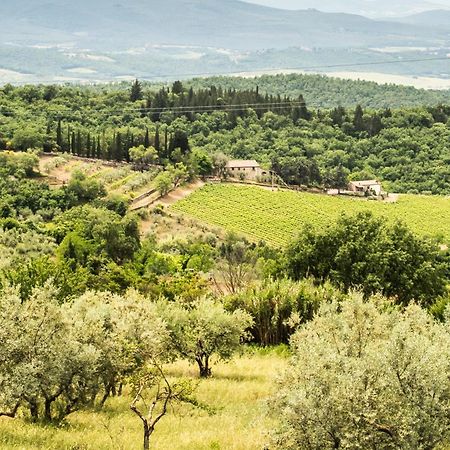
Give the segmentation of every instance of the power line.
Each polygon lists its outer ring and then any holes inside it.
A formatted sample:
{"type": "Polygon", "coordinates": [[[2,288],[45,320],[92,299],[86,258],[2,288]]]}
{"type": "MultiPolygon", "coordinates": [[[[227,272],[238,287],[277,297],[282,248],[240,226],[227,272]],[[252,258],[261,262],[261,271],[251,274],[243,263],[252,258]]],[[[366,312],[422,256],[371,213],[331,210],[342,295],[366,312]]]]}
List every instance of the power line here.
{"type": "MultiPolygon", "coordinates": [[[[369,66],[424,62],[437,61],[450,61],[449,56],[443,57],[423,58],[401,59],[363,62],[355,63],[345,63],[322,65],[300,66],[293,67],[263,68],[245,69],[229,71],[213,72],[207,72],[168,74],[149,75],[142,77],[132,77],[142,79],[143,81],[171,79],[194,77],[209,77],[214,76],[237,75],[254,72],[272,72],[295,71],[309,71],[313,70],[369,66]]],[[[8,83],[13,85],[42,84],[72,84],[76,85],[81,84],[94,84],[115,83],[119,84],[124,82],[117,80],[95,80],[83,79],[62,81],[45,79],[41,80],[37,79],[35,82],[29,81],[21,81],[8,83]]]]}
{"type": "MultiPolygon", "coordinates": [[[[245,109],[252,109],[255,111],[285,109],[306,106],[306,102],[296,101],[290,102],[253,103],[212,106],[182,107],[154,108],[136,108],[116,110],[109,110],[103,111],[93,110],[79,111],[83,115],[90,114],[103,115],[105,114],[111,116],[115,114],[124,114],[133,112],[137,113],[152,114],[175,113],[183,114],[194,113],[223,112],[239,112],[245,109]]],[[[77,118],[77,111],[64,109],[66,110],[50,110],[46,111],[47,115],[54,114],[70,115],[77,118]]],[[[15,110],[3,111],[0,104],[0,114],[4,116],[14,116],[19,110],[15,110]]],[[[39,111],[31,110],[26,110],[25,113],[36,113],[39,111]]]]}

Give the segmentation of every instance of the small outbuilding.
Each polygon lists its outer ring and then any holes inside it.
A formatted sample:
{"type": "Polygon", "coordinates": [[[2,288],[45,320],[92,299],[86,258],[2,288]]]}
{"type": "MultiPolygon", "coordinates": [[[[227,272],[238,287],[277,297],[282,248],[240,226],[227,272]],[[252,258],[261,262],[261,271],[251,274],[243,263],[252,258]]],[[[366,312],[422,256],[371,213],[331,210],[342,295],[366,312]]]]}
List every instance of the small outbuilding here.
{"type": "Polygon", "coordinates": [[[380,196],[382,192],[382,186],[380,182],[376,180],[363,180],[359,181],[353,181],[349,183],[348,188],[349,191],[366,195],[373,195],[380,196]]]}

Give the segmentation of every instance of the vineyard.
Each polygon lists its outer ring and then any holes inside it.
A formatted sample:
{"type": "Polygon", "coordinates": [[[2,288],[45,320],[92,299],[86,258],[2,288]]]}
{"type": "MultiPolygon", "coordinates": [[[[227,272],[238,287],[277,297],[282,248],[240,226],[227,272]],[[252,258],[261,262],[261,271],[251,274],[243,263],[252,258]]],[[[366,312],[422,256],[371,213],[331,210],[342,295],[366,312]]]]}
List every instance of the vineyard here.
{"type": "Polygon", "coordinates": [[[257,187],[221,184],[219,185],[208,185],[173,206],[174,210],[208,223],[220,226],[228,230],[243,233],[255,241],[263,240],[274,245],[283,246],[298,233],[305,223],[323,227],[335,221],[341,213],[352,214],[370,209],[376,216],[384,216],[392,220],[402,220],[415,232],[424,236],[438,237],[442,242],[450,243],[450,199],[444,197],[411,195],[401,195],[397,203],[387,203],[353,198],[333,197],[324,195],[286,191],[273,192],[257,187]]]}

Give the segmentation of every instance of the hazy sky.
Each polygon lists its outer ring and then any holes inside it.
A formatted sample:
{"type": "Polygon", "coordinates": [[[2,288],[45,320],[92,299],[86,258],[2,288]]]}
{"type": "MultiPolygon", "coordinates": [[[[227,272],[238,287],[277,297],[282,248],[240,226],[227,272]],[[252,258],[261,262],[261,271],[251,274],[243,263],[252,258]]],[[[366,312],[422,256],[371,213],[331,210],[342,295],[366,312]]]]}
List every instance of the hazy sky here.
{"type": "Polygon", "coordinates": [[[423,11],[429,9],[445,8],[450,10],[450,0],[244,0],[251,3],[255,3],[267,6],[290,9],[298,9],[313,8],[324,11],[354,13],[374,17],[403,16],[423,11]]]}

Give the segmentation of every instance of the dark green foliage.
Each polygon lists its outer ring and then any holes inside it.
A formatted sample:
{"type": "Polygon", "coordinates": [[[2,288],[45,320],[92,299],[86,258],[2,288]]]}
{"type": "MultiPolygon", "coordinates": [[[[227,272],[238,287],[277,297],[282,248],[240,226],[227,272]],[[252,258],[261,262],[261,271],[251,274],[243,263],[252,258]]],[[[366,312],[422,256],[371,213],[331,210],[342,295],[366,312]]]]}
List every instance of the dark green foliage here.
{"type": "MultiPolygon", "coordinates": [[[[94,256],[101,259],[105,257],[119,263],[129,260],[133,257],[135,251],[139,248],[140,240],[137,219],[133,216],[126,216],[122,218],[118,214],[106,209],[95,208],[91,206],[85,205],[83,206],[75,207],[59,216],[55,220],[55,224],[54,235],[58,242],[62,242],[69,232],[74,232],[86,242],[93,246],[94,251],[92,256],[90,251],[90,257],[94,256]]],[[[97,259],[92,261],[93,267],[101,260],[97,259]]]]}
{"type": "Polygon", "coordinates": [[[75,171],[72,175],[71,179],[66,189],[67,194],[71,197],[76,199],[76,204],[82,204],[103,196],[106,195],[106,191],[103,185],[98,181],[92,178],[89,178],[84,174],[80,171],[75,171]]]}
{"type": "Polygon", "coordinates": [[[437,243],[418,238],[401,223],[391,225],[384,219],[374,217],[369,211],[352,216],[342,216],[337,223],[324,230],[315,230],[309,226],[302,230],[299,238],[291,244],[287,251],[287,264],[286,269],[289,276],[297,280],[310,276],[322,281],[329,280],[345,291],[352,289],[361,289],[366,296],[377,293],[395,298],[398,303],[405,305],[410,301],[415,300],[426,306],[430,305],[435,299],[446,292],[446,262],[438,250],[437,243]]]}
{"type": "Polygon", "coordinates": [[[142,100],[143,96],[141,84],[137,78],[133,83],[131,87],[130,97],[130,101],[135,102],[139,100],[142,100]]]}
{"type": "Polygon", "coordinates": [[[297,282],[284,279],[274,281],[268,280],[249,287],[238,294],[228,297],[225,301],[227,308],[231,310],[241,309],[249,313],[254,320],[251,330],[253,341],[260,345],[266,346],[288,343],[291,335],[299,325],[312,319],[322,302],[329,302],[335,299],[343,298],[343,294],[326,282],[321,286],[315,285],[312,279],[307,279],[297,282]]]}

